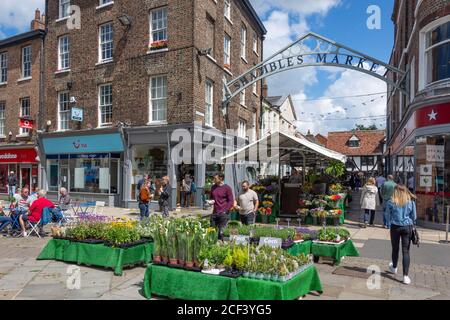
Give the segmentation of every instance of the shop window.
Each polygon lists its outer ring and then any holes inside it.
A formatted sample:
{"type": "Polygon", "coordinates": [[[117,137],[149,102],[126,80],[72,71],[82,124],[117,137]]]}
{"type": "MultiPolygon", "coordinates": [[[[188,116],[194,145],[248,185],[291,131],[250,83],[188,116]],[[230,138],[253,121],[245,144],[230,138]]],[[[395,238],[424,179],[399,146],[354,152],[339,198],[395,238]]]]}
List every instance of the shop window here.
{"type": "Polygon", "coordinates": [[[2,164],[4,165],[0,165],[0,193],[8,193],[8,165],[6,164],[2,164]]]}
{"type": "Polygon", "coordinates": [[[58,187],[59,175],[58,176],[59,167],[58,160],[56,159],[47,159],[47,174],[48,178],[47,179],[48,183],[49,191],[58,191],[58,187]]]}
{"type": "Polygon", "coordinates": [[[69,160],[70,174],[70,191],[75,192],[98,193],[109,193],[110,178],[109,173],[109,158],[102,155],[79,155],[78,158],[72,158],[69,160]]]}

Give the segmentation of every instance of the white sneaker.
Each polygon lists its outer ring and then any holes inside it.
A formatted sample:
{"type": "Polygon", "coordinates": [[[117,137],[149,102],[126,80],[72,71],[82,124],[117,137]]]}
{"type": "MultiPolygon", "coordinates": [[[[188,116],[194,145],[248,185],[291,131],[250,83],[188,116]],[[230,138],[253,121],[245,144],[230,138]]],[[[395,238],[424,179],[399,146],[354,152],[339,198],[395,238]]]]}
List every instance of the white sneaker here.
{"type": "Polygon", "coordinates": [[[393,264],[391,261],[389,264],[389,271],[394,274],[397,274],[398,268],[394,268],[393,265],[393,264]]]}
{"type": "Polygon", "coordinates": [[[26,231],[24,231],[22,235],[24,236],[22,237],[27,237],[27,235],[28,235],[26,231]]]}
{"type": "Polygon", "coordinates": [[[411,284],[411,280],[409,276],[404,276],[403,279],[403,283],[407,285],[411,284]]]}

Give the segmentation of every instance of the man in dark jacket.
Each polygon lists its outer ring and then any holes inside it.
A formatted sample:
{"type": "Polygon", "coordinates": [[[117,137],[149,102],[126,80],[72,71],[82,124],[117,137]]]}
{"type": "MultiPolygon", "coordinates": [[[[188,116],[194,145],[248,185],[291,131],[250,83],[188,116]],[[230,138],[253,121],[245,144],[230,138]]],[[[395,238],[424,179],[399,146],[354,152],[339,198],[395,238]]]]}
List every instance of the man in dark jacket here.
{"type": "Polygon", "coordinates": [[[15,171],[11,171],[8,177],[8,187],[9,195],[13,197],[16,191],[17,183],[17,177],[14,172],[15,171]]]}
{"type": "Polygon", "coordinates": [[[160,207],[160,210],[164,217],[169,217],[169,201],[171,193],[171,189],[169,177],[168,176],[164,176],[161,182],[161,186],[159,190],[160,197],[158,202],[160,207]]]}
{"type": "Polygon", "coordinates": [[[234,206],[234,196],[231,187],[224,183],[224,174],[216,174],[214,177],[214,184],[211,189],[211,197],[210,204],[214,205],[213,213],[211,216],[211,226],[218,228],[219,235],[219,239],[222,239],[223,235],[223,229],[227,226],[229,218],[229,213],[230,209],[234,206]]]}

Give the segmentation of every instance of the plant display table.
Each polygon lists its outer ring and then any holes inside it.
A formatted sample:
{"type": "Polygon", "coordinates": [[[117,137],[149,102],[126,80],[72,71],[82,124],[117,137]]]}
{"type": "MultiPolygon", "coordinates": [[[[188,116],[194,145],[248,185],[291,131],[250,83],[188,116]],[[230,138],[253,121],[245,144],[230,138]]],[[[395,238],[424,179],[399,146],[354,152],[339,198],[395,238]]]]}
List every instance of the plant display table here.
{"type": "Polygon", "coordinates": [[[162,266],[150,264],[147,268],[144,279],[143,290],[144,295],[148,300],[153,295],[163,296],[176,299],[197,300],[293,300],[306,294],[313,291],[322,292],[322,287],[318,273],[314,265],[308,268],[287,282],[277,282],[245,278],[241,277],[237,278],[230,278],[189,271],[162,266]]]}
{"type": "Polygon", "coordinates": [[[113,268],[115,275],[122,275],[122,271],[124,266],[142,263],[148,264],[152,259],[153,243],[148,242],[124,249],[121,248],[109,247],[103,244],[91,244],[59,239],[51,239],[36,260],[55,260],[74,263],[82,265],[89,265],[102,267],[113,268]]]}
{"type": "Polygon", "coordinates": [[[359,253],[351,240],[347,240],[347,241],[341,244],[329,244],[317,243],[313,242],[311,248],[311,253],[316,257],[328,257],[334,259],[336,265],[338,265],[343,257],[347,256],[351,256],[358,257],[359,253]]]}
{"type": "Polygon", "coordinates": [[[298,256],[301,254],[309,255],[311,252],[312,241],[308,240],[300,243],[294,243],[294,245],[285,251],[288,253],[294,256],[298,256]]]}

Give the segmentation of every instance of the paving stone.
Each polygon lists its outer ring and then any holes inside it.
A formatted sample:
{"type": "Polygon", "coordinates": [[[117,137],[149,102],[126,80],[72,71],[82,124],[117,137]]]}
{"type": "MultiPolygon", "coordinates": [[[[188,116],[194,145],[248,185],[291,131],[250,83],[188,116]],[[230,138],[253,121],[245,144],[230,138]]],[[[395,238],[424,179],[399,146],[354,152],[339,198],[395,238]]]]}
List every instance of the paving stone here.
{"type": "Polygon", "coordinates": [[[14,298],[20,291],[21,290],[0,290],[0,300],[10,300],[14,298]]]}
{"type": "Polygon", "coordinates": [[[58,283],[54,283],[52,284],[30,284],[24,287],[23,289],[15,299],[28,298],[34,298],[38,300],[43,299],[54,299],[61,300],[65,297],[67,290],[66,285],[58,283]]]}

